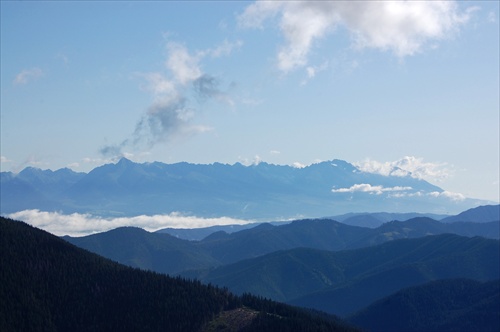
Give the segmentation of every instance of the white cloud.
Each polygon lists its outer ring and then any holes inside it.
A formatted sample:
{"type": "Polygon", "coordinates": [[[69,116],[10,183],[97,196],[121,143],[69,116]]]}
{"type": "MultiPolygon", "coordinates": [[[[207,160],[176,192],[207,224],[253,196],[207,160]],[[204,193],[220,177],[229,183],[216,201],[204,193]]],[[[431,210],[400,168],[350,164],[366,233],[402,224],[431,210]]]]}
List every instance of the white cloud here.
{"type": "Polygon", "coordinates": [[[245,224],[253,222],[248,220],[235,219],[227,217],[213,218],[201,218],[193,216],[186,216],[175,212],[165,215],[157,215],[149,216],[143,215],[132,217],[108,218],[104,218],[87,214],[81,214],[75,213],[67,215],[56,212],[48,212],[37,210],[25,210],[7,215],[8,218],[23,221],[31,225],[42,229],[59,236],[65,235],[78,236],[82,236],[107,231],[118,227],[127,226],[133,226],[142,228],[148,231],[155,231],[160,229],[169,227],[174,228],[197,228],[218,225],[245,224]]]}
{"type": "Polygon", "coordinates": [[[169,54],[167,59],[165,63],[166,67],[171,71],[175,80],[184,85],[193,81],[199,78],[203,74],[199,66],[199,62],[203,56],[201,54],[191,55],[185,46],[179,43],[175,42],[169,42],[167,45],[167,49],[169,54]]]}
{"type": "Polygon", "coordinates": [[[79,168],[80,166],[81,165],[77,162],[74,162],[69,164],[66,166],[69,168],[79,168]]]}
{"type": "Polygon", "coordinates": [[[361,192],[373,194],[380,195],[385,192],[389,192],[388,197],[393,198],[416,197],[421,197],[425,196],[437,198],[444,198],[448,199],[452,201],[462,201],[466,199],[465,195],[448,191],[444,191],[440,192],[436,191],[430,192],[424,192],[420,191],[414,192],[409,192],[414,188],[407,186],[384,187],[381,185],[374,185],[364,183],[360,184],[356,184],[348,188],[331,189],[333,193],[350,193],[361,192]]]}
{"type": "Polygon", "coordinates": [[[448,191],[436,192],[438,191],[423,193],[425,192],[419,191],[417,192],[410,193],[406,192],[398,192],[389,194],[389,197],[394,198],[415,197],[419,197],[428,196],[436,198],[445,198],[456,202],[465,200],[466,198],[465,196],[459,193],[456,193],[448,191]]]}
{"type": "Polygon", "coordinates": [[[268,19],[272,18],[277,15],[284,6],[284,2],[278,1],[261,1],[253,4],[247,7],[242,15],[238,17],[239,25],[245,28],[258,28],[263,29],[263,22],[268,19]]]}
{"type": "Polygon", "coordinates": [[[422,51],[429,43],[451,37],[461,26],[467,22],[474,7],[460,11],[456,3],[451,1],[298,1],[259,1],[248,6],[239,17],[240,26],[250,28],[262,28],[265,21],[279,17],[279,28],[285,39],[285,43],[280,49],[277,56],[278,68],[285,72],[302,67],[307,66],[309,54],[315,43],[324,38],[339,27],[343,27],[350,33],[353,47],[360,49],[367,48],[373,48],[385,51],[390,51],[399,57],[410,56],[422,51]]]}
{"type": "Polygon", "coordinates": [[[233,50],[238,49],[243,45],[243,41],[239,40],[233,43],[229,42],[230,41],[225,40],[222,44],[213,49],[207,51],[206,53],[215,58],[217,58],[223,56],[227,56],[231,54],[233,50]]]}
{"type": "Polygon", "coordinates": [[[361,171],[380,174],[387,176],[401,176],[399,177],[409,176],[420,179],[424,179],[430,181],[441,181],[451,176],[453,171],[450,168],[447,163],[435,162],[424,162],[422,158],[418,158],[413,156],[406,156],[398,160],[387,162],[379,162],[374,160],[366,159],[366,161],[354,163],[361,171]]]}
{"type": "Polygon", "coordinates": [[[83,163],[88,164],[99,164],[97,165],[105,164],[113,162],[113,160],[111,159],[96,158],[84,157],[82,160],[83,163]]]}
{"type": "Polygon", "coordinates": [[[23,85],[28,83],[33,80],[40,78],[44,73],[41,68],[35,67],[30,69],[25,69],[23,70],[18,74],[16,76],[13,83],[16,85],[23,85]]]}
{"type": "Polygon", "coordinates": [[[441,192],[433,192],[429,193],[430,196],[435,197],[443,197],[448,198],[454,201],[461,201],[465,200],[465,196],[459,193],[456,193],[448,191],[445,191],[441,192]]]}
{"type": "Polygon", "coordinates": [[[0,156],[0,162],[3,163],[8,163],[13,161],[4,156],[0,156]]]}
{"type": "Polygon", "coordinates": [[[333,193],[346,193],[363,192],[375,194],[379,195],[384,192],[403,191],[412,190],[412,187],[403,187],[399,186],[391,187],[384,187],[380,185],[373,186],[370,184],[361,183],[363,184],[356,184],[348,188],[331,189],[333,193]]]}
{"type": "Polygon", "coordinates": [[[314,78],[318,73],[327,69],[328,67],[328,62],[325,62],[319,66],[307,66],[306,69],[307,78],[303,80],[301,84],[303,85],[307,84],[309,80],[314,78]]]}
{"type": "Polygon", "coordinates": [[[170,95],[176,93],[176,87],[174,82],[164,77],[165,76],[158,72],[154,72],[152,73],[138,74],[146,80],[147,84],[145,89],[151,91],[155,96],[159,96],[170,95]]]}
{"type": "Polygon", "coordinates": [[[308,166],[299,162],[294,162],[291,166],[295,168],[304,168],[308,166]]]}

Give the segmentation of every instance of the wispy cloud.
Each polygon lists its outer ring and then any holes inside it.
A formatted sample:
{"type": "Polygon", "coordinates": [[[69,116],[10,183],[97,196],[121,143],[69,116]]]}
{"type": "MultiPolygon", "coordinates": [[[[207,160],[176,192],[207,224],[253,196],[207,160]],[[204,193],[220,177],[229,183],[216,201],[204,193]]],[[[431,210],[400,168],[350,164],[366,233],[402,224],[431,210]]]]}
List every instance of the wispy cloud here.
{"type": "Polygon", "coordinates": [[[175,212],[164,215],[153,215],[151,216],[143,215],[132,217],[110,218],[104,218],[87,214],[83,214],[75,213],[67,215],[56,212],[48,212],[37,210],[26,210],[10,214],[6,217],[23,221],[31,225],[42,229],[59,236],[65,235],[78,236],[82,236],[107,231],[118,227],[129,226],[139,227],[149,231],[155,231],[160,229],[169,227],[174,228],[197,228],[218,225],[247,224],[253,222],[248,220],[235,219],[227,217],[213,218],[203,218],[192,216],[183,215],[175,212]]]}
{"type": "Polygon", "coordinates": [[[459,193],[452,192],[448,191],[445,191],[441,192],[433,192],[429,193],[430,196],[435,197],[443,197],[448,198],[454,201],[461,201],[465,200],[465,196],[459,193]]]}
{"type": "Polygon", "coordinates": [[[377,185],[373,186],[370,184],[361,183],[363,184],[356,184],[348,188],[344,188],[332,189],[332,192],[337,193],[347,193],[362,192],[380,195],[384,192],[405,191],[412,190],[412,187],[407,187],[409,186],[403,187],[399,186],[391,187],[384,187],[381,185],[377,185]]]}
{"type": "Polygon", "coordinates": [[[192,82],[201,76],[202,72],[199,65],[200,60],[203,58],[203,54],[200,52],[191,55],[185,46],[176,42],[169,42],[167,45],[167,50],[169,54],[165,64],[167,68],[171,71],[174,80],[183,85],[192,82]]]}
{"type": "Polygon", "coordinates": [[[72,162],[74,163],[70,163],[65,167],[72,168],[70,169],[78,168],[80,167],[80,163],[76,162],[72,162]]]}
{"type": "Polygon", "coordinates": [[[392,198],[419,197],[425,197],[423,196],[438,198],[444,198],[456,202],[465,200],[466,198],[463,194],[446,191],[437,192],[439,191],[428,192],[418,191],[413,191],[413,187],[405,186],[385,187],[381,185],[374,185],[363,183],[360,184],[356,184],[348,188],[336,188],[332,189],[332,193],[354,193],[358,192],[371,194],[380,195],[384,193],[388,193],[387,197],[392,198]]]}
{"type": "Polygon", "coordinates": [[[19,163],[18,163],[12,167],[12,172],[17,173],[24,169],[25,167],[30,166],[40,168],[48,167],[49,163],[46,161],[35,155],[29,155],[25,160],[19,163]]]}
{"type": "Polygon", "coordinates": [[[383,162],[367,159],[365,161],[354,163],[361,171],[380,174],[388,176],[399,176],[401,177],[408,176],[433,182],[439,182],[448,178],[453,174],[452,167],[446,163],[438,162],[424,162],[423,158],[419,158],[412,156],[407,156],[395,161],[383,162]]]}
{"type": "Polygon", "coordinates": [[[147,110],[137,122],[134,131],[129,137],[118,143],[105,145],[98,150],[105,157],[115,159],[124,155],[126,150],[149,149],[158,144],[186,138],[212,130],[209,126],[194,123],[198,110],[194,107],[194,101],[205,102],[212,100],[231,106],[233,102],[227,93],[220,88],[221,83],[218,78],[203,71],[201,65],[201,61],[208,57],[213,58],[230,55],[235,48],[241,46],[241,42],[231,43],[225,40],[222,44],[212,49],[190,52],[186,46],[177,42],[168,42],[166,46],[167,55],[163,70],[157,72],[136,74],[146,81],[142,87],[153,94],[153,101],[147,110]]]}
{"type": "Polygon", "coordinates": [[[11,160],[6,157],[2,155],[1,157],[0,155],[0,162],[3,163],[9,163],[13,161],[11,160]]]}
{"type": "Polygon", "coordinates": [[[16,85],[24,85],[43,76],[44,74],[43,70],[37,67],[33,67],[35,68],[21,70],[21,72],[17,74],[13,82],[16,85]]]}
{"type": "Polygon", "coordinates": [[[239,49],[243,45],[243,41],[239,40],[235,42],[230,42],[226,39],[222,44],[218,46],[213,49],[208,50],[206,53],[207,53],[212,57],[216,58],[224,56],[228,56],[235,50],[239,49]]]}
{"type": "Polygon", "coordinates": [[[462,12],[454,1],[292,1],[258,1],[248,6],[239,17],[239,23],[241,27],[263,29],[266,20],[278,24],[285,41],[278,52],[277,59],[278,68],[285,72],[307,66],[311,49],[321,41],[341,27],[349,31],[353,47],[358,49],[371,48],[392,52],[398,57],[410,56],[422,51],[430,43],[451,37],[464,24],[469,20],[471,13],[475,8],[471,7],[462,12]]]}
{"type": "Polygon", "coordinates": [[[436,198],[444,198],[455,202],[459,202],[464,200],[467,198],[463,195],[464,194],[447,191],[437,192],[438,191],[428,192],[416,191],[418,192],[402,192],[390,193],[387,197],[394,198],[419,197],[428,196],[436,198]]]}
{"type": "Polygon", "coordinates": [[[496,13],[492,11],[491,10],[488,14],[488,19],[487,17],[488,22],[492,23],[496,23],[497,20],[496,13]]]}

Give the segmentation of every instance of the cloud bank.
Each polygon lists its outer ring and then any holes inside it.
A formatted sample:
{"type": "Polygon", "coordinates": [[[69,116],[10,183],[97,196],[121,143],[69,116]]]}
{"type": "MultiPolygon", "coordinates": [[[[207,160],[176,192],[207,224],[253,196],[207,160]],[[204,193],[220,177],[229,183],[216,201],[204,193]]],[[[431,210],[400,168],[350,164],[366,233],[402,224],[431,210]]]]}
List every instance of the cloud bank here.
{"type": "Polygon", "coordinates": [[[465,200],[467,198],[461,194],[448,191],[444,191],[440,192],[436,191],[430,192],[416,191],[418,192],[412,192],[413,188],[406,186],[385,187],[381,185],[374,185],[363,183],[359,184],[356,184],[348,188],[336,188],[332,189],[332,193],[354,193],[359,192],[380,195],[388,191],[387,197],[392,198],[419,197],[427,196],[437,198],[444,198],[456,202],[465,200]]]}
{"type": "Polygon", "coordinates": [[[380,195],[384,192],[403,191],[412,190],[412,187],[403,187],[399,186],[391,187],[384,187],[381,185],[371,186],[373,185],[362,183],[364,184],[356,184],[350,187],[351,188],[346,188],[332,189],[332,192],[337,193],[346,193],[363,192],[380,195]]]}
{"type": "Polygon", "coordinates": [[[455,1],[292,1],[259,1],[248,6],[239,17],[239,25],[245,28],[258,28],[263,29],[265,21],[271,21],[278,25],[285,42],[278,51],[277,58],[277,64],[279,69],[285,72],[306,66],[311,49],[330,34],[341,28],[346,29],[350,35],[352,47],[356,49],[369,48],[392,52],[398,57],[410,56],[420,52],[427,47],[438,41],[452,37],[469,19],[474,7],[461,11],[455,1]]]}
{"type": "Polygon", "coordinates": [[[448,164],[439,162],[424,162],[423,158],[419,158],[412,156],[407,156],[395,161],[383,162],[367,159],[364,161],[355,163],[353,164],[362,171],[372,173],[381,174],[387,176],[399,176],[401,177],[408,176],[433,182],[440,182],[452,176],[453,172],[448,164]]]}
{"type": "Polygon", "coordinates": [[[69,215],[65,215],[57,212],[48,212],[37,210],[25,210],[7,215],[7,217],[16,220],[21,220],[31,225],[42,229],[58,236],[68,235],[73,236],[83,236],[106,231],[120,227],[127,226],[139,227],[151,232],[164,228],[195,228],[206,227],[216,225],[246,224],[254,221],[235,219],[226,217],[214,218],[203,218],[183,215],[179,213],[172,213],[165,215],[157,215],[149,216],[143,215],[132,217],[110,218],[106,218],[85,214],[74,213],[69,215]]]}

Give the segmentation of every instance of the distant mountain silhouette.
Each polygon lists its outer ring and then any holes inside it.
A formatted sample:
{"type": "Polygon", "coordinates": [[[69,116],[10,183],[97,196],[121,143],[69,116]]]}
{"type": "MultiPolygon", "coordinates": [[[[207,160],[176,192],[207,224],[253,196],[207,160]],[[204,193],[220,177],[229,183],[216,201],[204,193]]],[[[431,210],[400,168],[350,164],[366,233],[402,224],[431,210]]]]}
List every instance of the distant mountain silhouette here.
{"type": "Polygon", "coordinates": [[[411,219],[420,217],[424,217],[431,218],[435,220],[440,220],[448,216],[444,215],[425,213],[396,213],[378,212],[373,213],[350,213],[333,217],[330,219],[333,219],[348,225],[365,227],[374,228],[378,227],[387,222],[392,221],[405,221],[411,219]]]}
{"type": "Polygon", "coordinates": [[[222,231],[213,233],[200,241],[189,241],[160,233],[150,233],[138,228],[127,227],[83,237],[63,237],[68,241],[76,245],[124,264],[145,269],[149,269],[159,272],[173,274],[192,269],[196,270],[235,262],[264,255],[276,251],[303,247],[333,251],[360,248],[379,244],[396,239],[415,238],[433,234],[453,233],[464,236],[480,236],[496,239],[500,238],[500,222],[478,223],[465,223],[461,222],[446,224],[427,218],[416,218],[402,222],[392,221],[374,229],[346,225],[329,219],[321,219],[299,220],[277,226],[265,223],[252,228],[229,234],[222,231]]]}
{"type": "MultiPolygon", "coordinates": [[[[430,218],[439,221],[443,220],[448,223],[462,219],[463,212],[455,216],[444,215],[424,213],[397,213],[375,212],[373,213],[352,213],[326,218],[322,218],[338,221],[346,225],[373,228],[376,228],[390,221],[405,221],[417,218],[430,218]]],[[[241,225],[222,225],[199,228],[167,228],[156,231],[159,233],[167,233],[176,237],[183,239],[198,241],[216,232],[221,231],[228,233],[232,233],[257,226],[261,223],[253,223],[241,225]]],[[[496,238],[500,237],[499,233],[494,225],[489,229],[484,227],[484,232],[479,231],[467,232],[466,228],[473,228],[476,226],[464,224],[464,227],[458,225],[452,226],[442,226],[447,229],[442,232],[449,232],[461,235],[470,236],[478,235],[492,238],[496,238]]],[[[491,214],[475,213],[473,218],[468,220],[460,220],[463,222],[485,222],[494,221],[494,213],[492,218],[491,214]]],[[[495,212],[496,206],[485,206],[472,209],[469,211],[486,211],[495,212]]],[[[270,222],[270,224],[277,226],[286,224],[291,222],[270,222]]]]}
{"type": "Polygon", "coordinates": [[[421,285],[403,289],[382,299],[377,301],[349,318],[352,323],[372,332],[389,332],[412,331],[417,332],[438,331],[442,332],[451,331],[471,332],[469,331],[495,332],[500,330],[500,280],[485,282],[463,279],[446,279],[431,282],[421,285]]]}
{"type": "MultiPolygon", "coordinates": [[[[261,224],[262,223],[249,223],[251,224],[235,225],[218,225],[206,227],[198,228],[166,228],[156,231],[156,233],[166,233],[178,238],[193,241],[199,241],[212,234],[218,232],[224,232],[229,234],[243,230],[253,228],[261,224]]],[[[270,224],[277,225],[283,225],[289,222],[270,222],[270,224]]]]}
{"type": "Polygon", "coordinates": [[[202,165],[185,163],[167,164],[157,162],[141,164],[122,158],[119,162],[98,167],[87,173],[77,173],[67,169],[55,171],[27,168],[18,174],[3,172],[1,178],[0,212],[4,214],[26,209],[36,209],[51,211],[90,213],[103,216],[134,216],[142,214],[165,214],[177,211],[204,217],[225,216],[256,220],[280,220],[293,218],[297,216],[320,217],[350,212],[379,211],[404,212],[410,211],[438,213],[460,211],[479,205],[480,201],[468,199],[462,200],[452,200],[441,194],[444,190],[423,180],[410,177],[387,176],[363,172],[351,164],[341,160],[325,161],[302,168],[269,164],[263,162],[256,165],[246,166],[238,163],[231,165],[216,163],[208,165],[202,165]]]}
{"type": "Polygon", "coordinates": [[[470,209],[459,214],[454,216],[450,216],[443,219],[442,218],[442,222],[448,223],[459,222],[481,222],[500,221],[500,205],[488,205],[486,206],[481,206],[474,208],[470,209]]]}

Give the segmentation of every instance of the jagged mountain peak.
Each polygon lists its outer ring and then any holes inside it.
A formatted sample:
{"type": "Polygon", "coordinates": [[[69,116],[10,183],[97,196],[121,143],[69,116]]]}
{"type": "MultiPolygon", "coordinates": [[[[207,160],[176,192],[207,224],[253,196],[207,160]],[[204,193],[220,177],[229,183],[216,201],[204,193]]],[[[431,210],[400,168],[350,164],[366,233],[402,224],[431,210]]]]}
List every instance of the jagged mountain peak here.
{"type": "Polygon", "coordinates": [[[219,163],[207,164],[195,164],[184,162],[169,164],[159,162],[147,163],[137,163],[124,157],[115,163],[106,164],[95,168],[88,173],[75,173],[71,171],[41,171],[27,168],[23,171],[27,174],[39,174],[23,178],[34,190],[53,200],[49,203],[34,200],[23,202],[11,195],[7,195],[7,191],[16,191],[22,196],[24,189],[9,177],[2,177],[2,206],[4,212],[17,212],[20,205],[25,209],[55,210],[90,213],[101,215],[109,213],[127,216],[144,214],[148,215],[178,212],[205,217],[225,216],[260,221],[270,221],[294,218],[298,216],[309,217],[320,217],[351,212],[374,212],[384,210],[390,212],[457,213],[478,204],[474,201],[455,201],[445,196],[439,196],[444,190],[423,180],[407,176],[391,176],[364,172],[351,163],[337,159],[319,162],[303,167],[270,164],[265,162],[247,166],[237,163],[232,165],[219,163]],[[58,183],[53,189],[45,187],[46,183],[58,183]]]}

